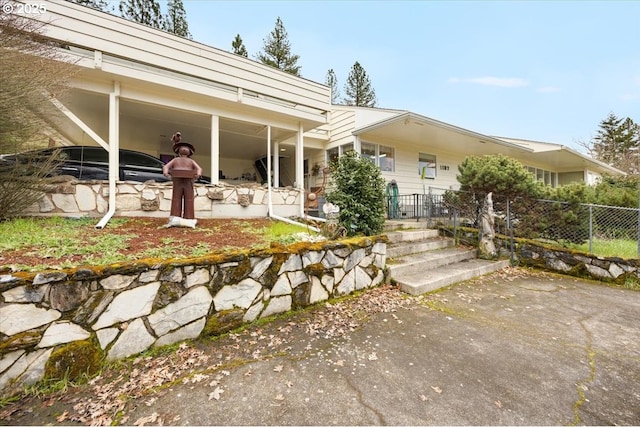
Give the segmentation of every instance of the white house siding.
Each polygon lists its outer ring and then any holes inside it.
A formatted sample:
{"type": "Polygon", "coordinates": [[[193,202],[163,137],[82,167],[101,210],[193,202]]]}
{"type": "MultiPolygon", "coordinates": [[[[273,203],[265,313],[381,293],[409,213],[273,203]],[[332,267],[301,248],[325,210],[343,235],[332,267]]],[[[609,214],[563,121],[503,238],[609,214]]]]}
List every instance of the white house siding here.
{"type": "Polygon", "coordinates": [[[328,149],[348,143],[353,143],[355,139],[353,132],[355,129],[355,111],[351,110],[333,110],[331,114],[331,121],[329,125],[330,133],[330,140],[326,148],[328,149]]]}
{"type": "Polygon", "coordinates": [[[385,119],[396,116],[401,113],[406,112],[400,110],[378,109],[358,107],[346,107],[355,110],[355,129],[360,128],[385,119]]]}
{"type": "MultiPolygon", "coordinates": [[[[322,111],[326,109],[330,91],[327,86],[306,80],[233,54],[162,31],[134,23],[118,17],[67,2],[47,2],[47,13],[35,17],[47,22],[45,32],[47,36],[116,57],[134,59],[139,62],[148,64],[228,86],[225,90],[230,91],[230,100],[237,100],[236,88],[239,88],[322,111]]],[[[245,100],[257,106],[267,101],[256,99],[250,102],[251,96],[246,96],[245,100]]],[[[218,90],[224,91],[225,86],[219,86],[218,90]]],[[[304,115],[306,111],[300,110],[300,114],[304,115]]]]}
{"type": "Polygon", "coordinates": [[[433,150],[426,146],[422,148],[418,148],[417,144],[409,144],[391,140],[377,141],[375,139],[365,140],[372,143],[377,143],[394,148],[395,162],[395,172],[382,172],[382,176],[388,184],[392,180],[396,181],[400,194],[410,194],[428,192],[431,186],[434,193],[441,193],[447,189],[455,189],[459,188],[459,184],[456,179],[457,167],[461,160],[459,155],[433,150]],[[436,179],[424,179],[423,181],[418,173],[418,158],[420,152],[435,155],[437,164],[436,179]],[[439,169],[441,165],[449,166],[449,170],[445,171],[439,169]]]}

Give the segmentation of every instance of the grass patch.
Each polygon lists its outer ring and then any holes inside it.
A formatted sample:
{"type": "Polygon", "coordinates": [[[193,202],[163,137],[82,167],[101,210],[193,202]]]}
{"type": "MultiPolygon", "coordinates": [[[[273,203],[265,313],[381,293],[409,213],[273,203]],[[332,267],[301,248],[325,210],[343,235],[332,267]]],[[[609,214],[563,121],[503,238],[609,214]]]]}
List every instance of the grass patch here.
{"type": "MultiPolygon", "coordinates": [[[[592,243],[592,253],[595,255],[607,257],[618,257],[628,259],[638,258],[638,243],[634,240],[613,239],[609,240],[599,239],[594,239],[592,243]]],[[[569,248],[589,253],[589,242],[579,245],[571,244],[569,248]]]]}
{"type": "MultiPolygon", "coordinates": [[[[0,223],[0,260],[4,252],[19,251],[28,256],[43,260],[48,259],[58,260],[56,265],[37,263],[30,265],[14,265],[13,267],[23,271],[35,271],[45,268],[71,268],[80,265],[96,266],[125,262],[129,260],[147,258],[170,258],[199,257],[207,255],[214,250],[237,249],[230,245],[212,247],[206,238],[195,245],[189,245],[177,238],[163,236],[159,233],[156,241],[139,251],[134,256],[123,254],[123,249],[128,249],[131,242],[138,236],[121,228],[122,233],[100,233],[94,236],[87,229],[94,230],[96,219],[88,218],[73,219],[61,217],[47,218],[18,218],[0,223]]],[[[250,221],[236,220],[229,219],[228,223],[230,227],[252,237],[253,242],[252,247],[266,247],[272,242],[287,244],[302,240],[302,235],[315,234],[306,227],[273,220],[268,226],[256,228],[250,221]]],[[[120,227],[132,221],[145,224],[144,219],[114,218],[108,223],[111,230],[120,227]]],[[[220,231],[218,225],[212,229],[199,228],[198,231],[206,236],[212,235],[220,231]]]]}
{"type": "Polygon", "coordinates": [[[292,243],[297,241],[296,235],[300,233],[309,234],[314,236],[318,234],[307,227],[306,227],[279,221],[271,222],[271,225],[263,231],[264,239],[268,241],[272,241],[284,244],[292,243]]]}
{"type": "MultiPolygon", "coordinates": [[[[0,251],[17,250],[26,247],[56,248],[61,249],[74,243],[85,227],[93,227],[95,224],[95,220],[88,218],[74,219],[58,217],[51,218],[20,218],[8,221],[0,222],[0,251]]],[[[110,225],[114,227],[120,226],[128,221],[126,218],[114,219],[110,225]]]]}

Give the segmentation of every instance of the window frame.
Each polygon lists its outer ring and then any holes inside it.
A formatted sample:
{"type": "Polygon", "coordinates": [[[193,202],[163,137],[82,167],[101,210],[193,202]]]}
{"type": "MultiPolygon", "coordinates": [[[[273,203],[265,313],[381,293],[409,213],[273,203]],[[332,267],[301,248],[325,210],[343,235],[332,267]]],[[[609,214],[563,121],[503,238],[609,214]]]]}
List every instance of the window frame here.
{"type": "Polygon", "coordinates": [[[425,174],[424,179],[437,179],[437,156],[434,154],[419,152],[418,155],[418,173],[422,180],[423,174],[423,168],[426,168],[426,172],[427,171],[433,170],[432,176],[426,173],[425,174]],[[433,159],[431,163],[428,159],[423,160],[423,159],[429,157],[433,159]],[[429,167],[429,163],[433,164],[433,168],[429,167]],[[422,164],[426,164],[423,166],[422,164]]]}

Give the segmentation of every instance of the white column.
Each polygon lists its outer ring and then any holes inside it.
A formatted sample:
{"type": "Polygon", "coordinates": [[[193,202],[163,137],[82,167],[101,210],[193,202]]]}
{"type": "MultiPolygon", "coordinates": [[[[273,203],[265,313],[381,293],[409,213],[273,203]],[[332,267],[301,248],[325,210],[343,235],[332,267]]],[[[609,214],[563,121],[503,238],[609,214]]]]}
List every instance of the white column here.
{"type": "Polygon", "coordinates": [[[219,180],[219,169],[220,165],[219,154],[219,116],[215,115],[211,115],[211,140],[210,144],[211,154],[210,162],[211,178],[211,184],[218,184],[219,180]]]}
{"type": "Polygon", "coordinates": [[[306,194],[304,191],[304,147],[303,138],[304,130],[303,126],[301,122],[299,122],[299,127],[297,135],[296,147],[295,168],[295,174],[296,180],[295,187],[301,190],[300,205],[299,204],[300,211],[300,215],[303,219],[305,216],[305,202],[306,194]]]}
{"type": "Polygon", "coordinates": [[[279,154],[280,150],[279,146],[279,142],[273,142],[273,161],[272,165],[273,169],[273,184],[274,188],[278,188],[280,185],[280,177],[279,179],[280,171],[280,167],[279,154]]]}
{"type": "Polygon", "coordinates": [[[109,95],[109,172],[110,194],[115,194],[115,183],[119,178],[119,106],[120,86],[119,82],[115,82],[113,90],[109,95]]]}
{"type": "MultiPolygon", "coordinates": [[[[303,137],[304,129],[302,124],[300,121],[297,136],[295,156],[295,187],[299,189],[303,189],[304,185],[304,150],[303,137]]],[[[304,200],[301,201],[304,203],[304,200]]]]}
{"type": "Polygon", "coordinates": [[[356,135],[354,139],[354,151],[361,154],[361,143],[360,136],[358,135],[356,135]]]}
{"type": "Polygon", "coordinates": [[[266,167],[267,169],[267,182],[268,194],[269,206],[271,207],[272,200],[271,195],[272,182],[271,178],[272,164],[271,160],[272,156],[271,147],[271,126],[267,125],[267,163],[266,167]]]}

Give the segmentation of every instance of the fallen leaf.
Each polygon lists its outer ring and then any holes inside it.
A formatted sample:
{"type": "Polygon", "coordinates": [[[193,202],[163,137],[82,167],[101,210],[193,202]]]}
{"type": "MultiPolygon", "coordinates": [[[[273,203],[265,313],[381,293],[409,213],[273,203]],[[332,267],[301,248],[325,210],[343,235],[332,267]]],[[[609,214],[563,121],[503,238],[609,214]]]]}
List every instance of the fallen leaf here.
{"type": "Polygon", "coordinates": [[[68,419],[67,418],[69,414],[68,411],[65,411],[57,417],[56,418],[57,422],[60,423],[61,423],[68,419]]]}
{"type": "Polygon", "coordinates": [[[158,414],[154,412],[150,415],[146,417],[139,418],[133,425],[138,426],[143,426],[147,423],[155,423],[158,418],[158,414]]]}
{"type": "Polygon", "coordinates": [[[208,400],[214,399],[219,401],[221,394],[225,391],[219,387],[217,387],[213,392],[209,393],[208,398],[208,400]]]}

